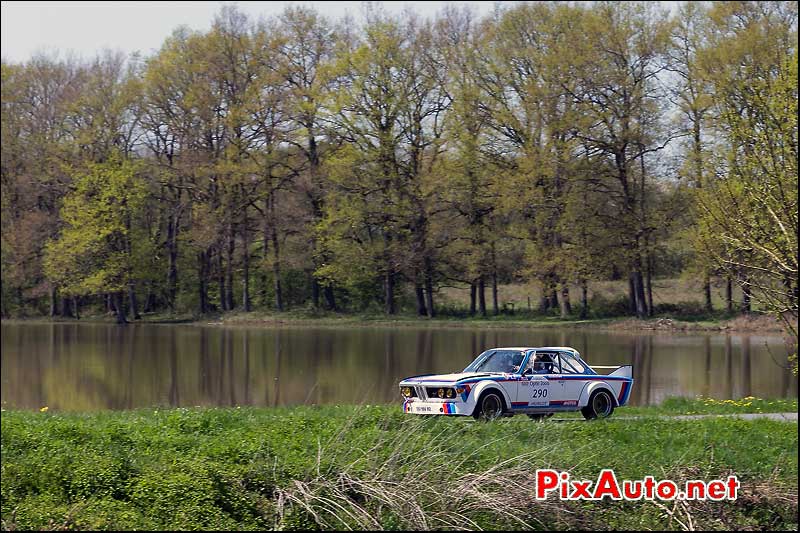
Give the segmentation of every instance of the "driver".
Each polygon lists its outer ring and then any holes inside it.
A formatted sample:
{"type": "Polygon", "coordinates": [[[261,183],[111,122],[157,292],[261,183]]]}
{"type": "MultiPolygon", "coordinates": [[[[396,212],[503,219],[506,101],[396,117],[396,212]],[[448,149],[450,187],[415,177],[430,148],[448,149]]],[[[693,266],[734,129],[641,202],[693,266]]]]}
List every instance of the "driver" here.
{"type": "Polygon", "coordinates": [[[537,355],[533,367],[533,372],[539,374],[545,374],[553,372],[553,360],[551,354],[546,354],[537,355]]]}

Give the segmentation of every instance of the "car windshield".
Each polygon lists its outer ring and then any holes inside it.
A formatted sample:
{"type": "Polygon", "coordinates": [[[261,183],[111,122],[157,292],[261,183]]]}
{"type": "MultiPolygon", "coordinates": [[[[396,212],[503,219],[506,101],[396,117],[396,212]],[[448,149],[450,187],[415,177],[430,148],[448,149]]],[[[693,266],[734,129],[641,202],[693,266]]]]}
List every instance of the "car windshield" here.
{"type": "Polygon", "coordinates": [[[491,372],[514,373],[518,372],[524,358],[524,352],[517,350],[489,350],[478,356],[463,372],[491,372]]]}

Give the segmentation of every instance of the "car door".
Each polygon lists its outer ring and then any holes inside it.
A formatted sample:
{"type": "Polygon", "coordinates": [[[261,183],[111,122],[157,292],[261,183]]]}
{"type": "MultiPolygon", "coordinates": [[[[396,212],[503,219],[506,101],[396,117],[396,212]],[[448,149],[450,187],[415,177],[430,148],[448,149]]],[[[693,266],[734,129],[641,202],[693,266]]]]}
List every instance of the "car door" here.
{"type": "Polygon", "coordinates": [[[562,407],[565,397],[565,390],[566,384],[562,374],[559,354],[556,352],[550,354],[553,362],[553,366],[552,371],[546,375],[550,383],[549,392],[549,407],[562,407]]]}
{"type": "Polygon", "coordinates": [[[521,375],[522,367],[525,362],[525,352],[517,350],[498,350],[498,352],[508,354],[511,358],[512,364],[516,366],[516,370],[513,372],[506,373],[503,379],[498,380],[498,385],[502,387],[511,403],[512,409],[519,409],[525,407],[528,403],[519,403],[524,400],[519,400],[522,380],[521,375]]]}
{"type": "Polygon", "coordinates": [[[558,405],[563,395],[564,383],[559,380],[560,372],[557,359],[552,352],[533,352],[530,357],[519,386],[518,402],[521,406],[526,404],[529,409],[542,409],[558,405]]]}
{"type": "Polygon", "coordinates": [[[584,375],[585,369],[571,354],[562,352],[559,355],[561,366],[561,380],[564,384],[561,402],[561,406],[566,407],[576,407],[582,391],[587,382],[584,375]]]}

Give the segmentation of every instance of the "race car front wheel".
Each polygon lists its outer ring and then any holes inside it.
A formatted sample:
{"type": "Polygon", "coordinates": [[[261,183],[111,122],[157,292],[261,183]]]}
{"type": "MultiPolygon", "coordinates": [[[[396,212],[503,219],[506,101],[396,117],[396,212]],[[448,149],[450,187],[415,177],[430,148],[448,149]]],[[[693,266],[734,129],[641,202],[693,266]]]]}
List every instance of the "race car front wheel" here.
{"type": "Polygon", "coordinates": [[[493,420],[499,417],[503,414],[503,402],[499,395],[493,392],[488,392],[480,398],[473,415],[476,420],[488,421],[493,420]]]}
{"type": "Polygon", "coordinates": [[[587,405],[581,409],[581,411],[585,419],[589,420],[610,417],[614,410],[614,404],[610,394],[605,390],[594,391],[591,396],[587,405]]]}

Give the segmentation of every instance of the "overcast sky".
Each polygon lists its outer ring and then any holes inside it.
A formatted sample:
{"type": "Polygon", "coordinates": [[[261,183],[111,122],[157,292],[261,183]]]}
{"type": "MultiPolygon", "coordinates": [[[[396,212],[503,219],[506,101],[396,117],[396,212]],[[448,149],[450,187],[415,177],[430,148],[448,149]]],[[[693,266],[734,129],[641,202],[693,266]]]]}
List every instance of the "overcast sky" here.
{"type": "MultiPolygon", "coordinates": [[[[16,62],[26,61],[36,52],[58,52],[62,57],[71,52],[84,57],[90,57],[103,48],[117,49],[127,52],[139,51],[146,55],[159,48],[167,36],[180,24],[199,30],[209,28],[214,16],[224,3],[234,3],[255,19],[279,13],[287,5],[309,5],[326,15],[336,19],[348,13],[357,17],[362,11],[363,3],[359,1],[252,2],[248,1],[232,2],[201,1],[171,2],[156,1],[106,2],[41,2],[3,1],[1,22],[2,58],[16,62]]],[[[388,11],[399,12],[408,6],[424,17],[433,15],[448,3],[473,5],[480,14],[491,12],[495,2],[386,1],[381,3],[388,11]]]]}

